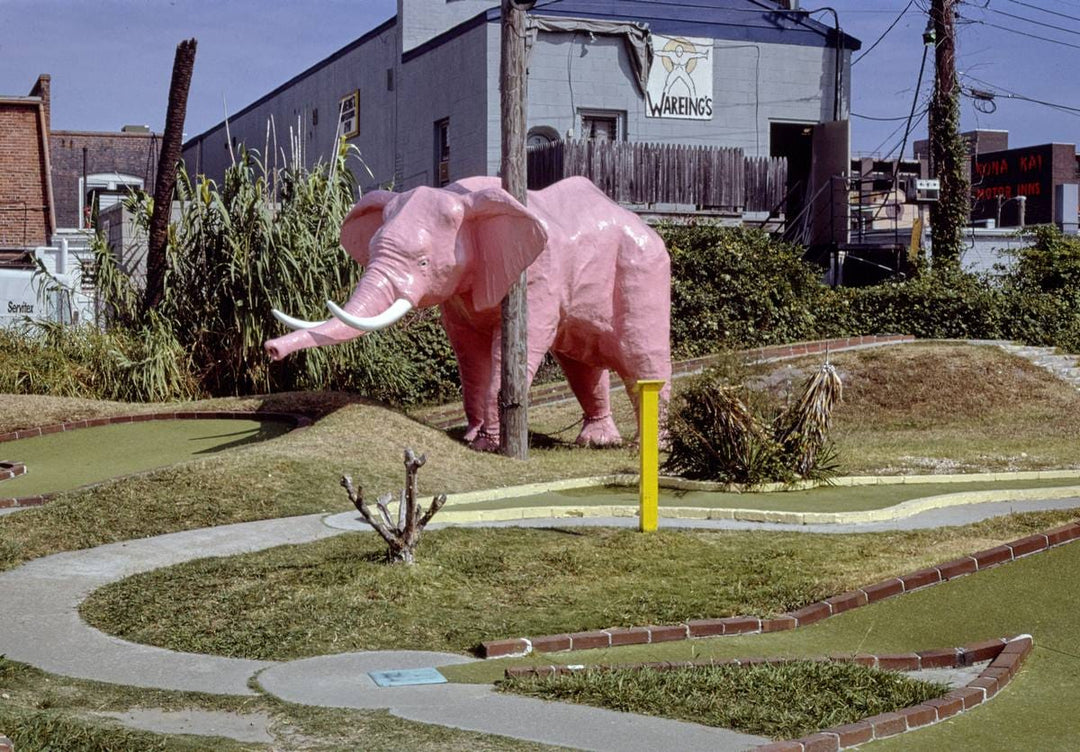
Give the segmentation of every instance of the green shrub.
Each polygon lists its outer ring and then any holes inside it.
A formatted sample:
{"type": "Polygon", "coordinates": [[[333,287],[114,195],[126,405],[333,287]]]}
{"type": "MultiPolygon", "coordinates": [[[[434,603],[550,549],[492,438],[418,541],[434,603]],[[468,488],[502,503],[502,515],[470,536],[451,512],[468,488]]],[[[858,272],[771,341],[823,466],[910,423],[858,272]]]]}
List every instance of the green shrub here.
{"type": "Polygon", "coordinates": [[[694,357],[726,349],[814,338],[822,334],[817,319],[819,309],[829,297],[829,290],[820,283],[820,270],[802,260],[800,248],[775,239],[761,231],[743,228],[723,228],[713,225],[666,225],[658,228],[668,247],[672,264],[672,344],[676,357],[694,357]]]}
{"type": "Polygon", "coordinates": [[[0,392],[130,401],[159,401],[196,398],[200,392],[187,355],[168,330],[152,319],[149,326],[137,329],[101,332],[89,326],[63,326],[51,323],[31,324],[8,330],[0,329],[0,392]]]}
{"type": "Polygon", "coordinates": [[[920,338],[994,339],[1003,336],[1005,298],[1001,290],[990,278],[967,273],[946,271],[926,274],[907,280],[886,282],[880,285],[834,291],[834,301],[844,300],[844,329],[848,332],[862,334],[911,334],[920,338]]]}

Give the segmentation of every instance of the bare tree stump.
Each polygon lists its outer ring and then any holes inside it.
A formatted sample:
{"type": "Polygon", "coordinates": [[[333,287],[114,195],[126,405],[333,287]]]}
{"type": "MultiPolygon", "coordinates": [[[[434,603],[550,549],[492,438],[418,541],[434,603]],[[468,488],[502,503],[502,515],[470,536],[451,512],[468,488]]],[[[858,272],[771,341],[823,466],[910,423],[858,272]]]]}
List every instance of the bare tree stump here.
{"type": "Polygon", "coordinates": [[[392,519],[388,508],[393,494],[387,493],[376,500],[377,513],[364,501],[363,488],[355,489],[351,476],[343,475],[341,484],[353,504],[367,523],[381,536],[388,545],[387,560],[391,563],[413,564],[421,533],[433,517],[446,502],[446,494],[435,496],[426,512],[417,503],[417,472],[426,462],[426,455],[416,456],[411,448],[404,451],[404,461],[406,472],[406,482],[401,494],[396,524],[392,519]]]}

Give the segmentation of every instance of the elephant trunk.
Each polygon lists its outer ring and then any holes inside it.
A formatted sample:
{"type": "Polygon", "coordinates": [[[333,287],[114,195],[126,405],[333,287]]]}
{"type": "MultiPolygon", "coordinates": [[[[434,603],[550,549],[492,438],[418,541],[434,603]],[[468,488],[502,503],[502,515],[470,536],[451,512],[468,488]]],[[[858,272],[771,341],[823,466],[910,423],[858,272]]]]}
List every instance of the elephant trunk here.
{"type": "MultiPolygon", "coordinates": [[[[344,343],[359,336],[363,333],[332,316],[327,320],[310,327],[295,331],[283,336],[264,342],[264,350],[273,361],[278,361],[298,350],[344,343]]],[[[363,318],[376,316],[385,311],[395,302],[396,296],[386,277],[370,266],[363,276],[343,309],[353,316],[363,318]]]]}

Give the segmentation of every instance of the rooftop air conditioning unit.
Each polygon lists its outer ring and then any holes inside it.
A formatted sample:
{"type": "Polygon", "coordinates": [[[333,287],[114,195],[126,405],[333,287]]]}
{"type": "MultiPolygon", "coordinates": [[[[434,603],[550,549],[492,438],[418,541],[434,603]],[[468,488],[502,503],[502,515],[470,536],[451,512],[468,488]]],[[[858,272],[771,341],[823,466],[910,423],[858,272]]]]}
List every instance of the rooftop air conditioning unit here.
{"type": "Polygon", "coordinates": [[[907,190],[907,198],[910,203],[934,203],[939,201],[940,197],[940,180],[936,179],[917,179],[908,183],[907,190]]]}

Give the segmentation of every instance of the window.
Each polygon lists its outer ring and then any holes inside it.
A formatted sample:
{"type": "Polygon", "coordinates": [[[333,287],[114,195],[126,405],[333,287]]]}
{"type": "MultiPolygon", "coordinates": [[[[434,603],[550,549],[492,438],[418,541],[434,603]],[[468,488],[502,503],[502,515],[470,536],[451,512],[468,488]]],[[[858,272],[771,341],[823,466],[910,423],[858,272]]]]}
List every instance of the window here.
{"type": "Polygon", "coordinates": [[[318,108],[314,108],[312,112],[312,126],[318,126],[318,119],[319,114],[318,112],[318,108]]]}
{"type": "Polygon", "coordinates": [[[527,148],[541,147],[550,145],[559,141],[559,134],[552,126],[538,126],[529,130],[527,138],[527,148]]]}
{"type": "Polygon", "coordinates": [[[624,113],[609,111],[580,111],[581,123],[581,138],[585,140],[612,141],[618,141],[625,140],[624,113]]]}
{"type": "Polygon", "coordinates": [[[88,175],[85,180],[79,177],[80,209],[80,229],[91,228],[94,217],[100,212],[120,202],[134,190],[144,188],[144,181],[138,177],[117,173],[100,173],[88,175]]]}
{"type": "Polygon", "coordinates": [[[386,87],[388,91],[394,91],[394,72],[393,68],[387,68],[386,71],[386,87]]]}
{"type": "Polygon", "coordinates": [[[438,188],[446,185],[450,182],[450,149],[449,132],[450,122],[448,118],[434,122],[435,163],[435,184],[438,188]]]}

